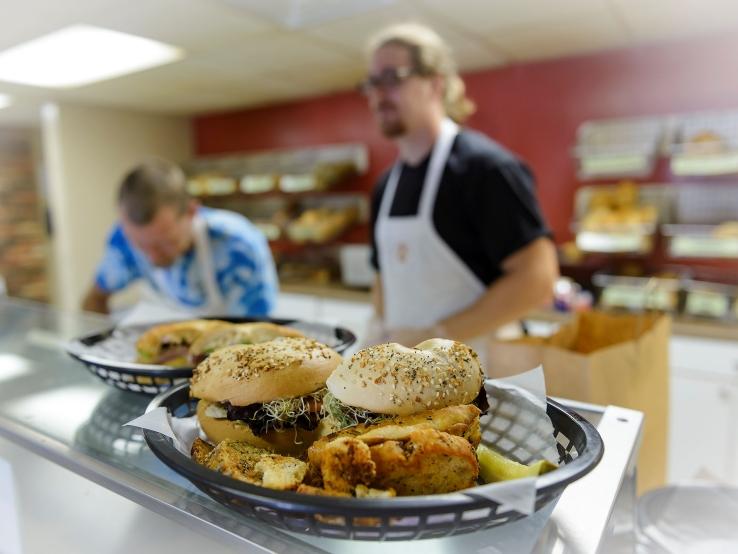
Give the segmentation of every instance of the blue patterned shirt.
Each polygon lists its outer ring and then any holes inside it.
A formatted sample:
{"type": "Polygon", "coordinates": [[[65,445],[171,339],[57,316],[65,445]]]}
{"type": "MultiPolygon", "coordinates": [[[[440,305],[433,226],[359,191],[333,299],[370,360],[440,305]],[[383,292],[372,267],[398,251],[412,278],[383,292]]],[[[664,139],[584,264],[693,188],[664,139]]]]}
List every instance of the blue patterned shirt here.
{"type": "MultiPolygon", "coordinates": [[[[200,207],[198,213],[206,222],[217,285],[227,305],[227,316],[262,316],[267,315],[275,307],[278,283],[274,262],[265,237],[248,219],[238,213],[200,207]]],[[[143,278],[155,289],[159,288],[152,274],[154,268],[143,253],[131,245],[126,238],[121,227],[118,223],[110,233],[103,258],[98,267],[95,282],[101,290],[111,293],[119,291],[135,280],[143,278]]],[[[199,308],[207,302],[207,296],[203,280],[193,248],[166,268],[161,268],[170,295],[175,296],[184,307],[199,308]]]]}

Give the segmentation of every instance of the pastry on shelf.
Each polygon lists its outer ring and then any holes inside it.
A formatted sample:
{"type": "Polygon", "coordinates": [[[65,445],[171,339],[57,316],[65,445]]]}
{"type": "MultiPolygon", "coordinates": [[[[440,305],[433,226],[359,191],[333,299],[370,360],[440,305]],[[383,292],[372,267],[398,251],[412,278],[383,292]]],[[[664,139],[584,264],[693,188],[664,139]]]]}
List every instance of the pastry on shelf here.
{"type": "Polygon", "coordinates": [[[219,195],[234,194],[237,189],[237,184],[236,179],[231,176],[218,173],[201,173],[190,178],[187,185],[189,193],[194,196],[219,195]]]}
{"type": "Polygon", "coordinates": [[[615,187],[604,188],[593,193],[587,211],[582,218],[580,226],[582,230],[594,232],[625,232],[638,231],[657,223],[658,217],[658,210],[655,205],[639,204],[639,189],[635,183],[628,181],[623,181],[615,187]]]}
{"type": "Polygon", "coordinates": [[[727,239],[738,239],[738,221],[729,221],[720,224],[711,232],[712,236],[716,238],[727,239]]]}
{"type": "Polygon", "coordinates": [[[286,229],[287,235],[292,241],[299,243],[311,242],[322,243],[332,240],[341,234],[358,219],[358,210],[355,206],[340,209],[322,208],[309,209],[304,212],[294,221],[289,224],[286,229]]]}
{"type": "Polygon", "coordinates": [[[353,162],[324,162],[316,165],[311,172],[304,173],[286,174],[282,175],[279,180],[279,188],[284,192],[292,193],[310,191],[324,191],[334,187],[357,174],[358,172],[353,162]]]}
{"type": "Polygon", "coordinates": [[[722,136],[711,130],[703,130],[687,138],[683,145],[685,153],[690,155],[715,154],[721,153],[727,151],[727,145],[725,140],[722,136]]]}
{"type": "Polygon", "coordinates": [[[274,174],[247,174],[242,177],[240,181],[240,191],[246,194],[258,194],[272,191],[276,189],[278,181],[278,176],[274,174]]]}

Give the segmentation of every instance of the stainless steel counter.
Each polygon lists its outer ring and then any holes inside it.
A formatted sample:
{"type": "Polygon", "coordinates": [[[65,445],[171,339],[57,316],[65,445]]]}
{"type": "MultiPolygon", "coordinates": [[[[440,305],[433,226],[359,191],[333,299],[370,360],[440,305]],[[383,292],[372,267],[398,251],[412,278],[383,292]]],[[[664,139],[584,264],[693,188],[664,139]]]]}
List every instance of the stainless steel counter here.
{"type": "MultiPolygon", "coordinates": [[[[129,508],[144,514],[154,512],[179,524],[172,528],[142,525],[143,544],[162,545],[161,533],[177,533],[178,552],[202,552],[203,537],[224,549],[260,552],[339,552],[347,549],[347,541],[312,538],[280,531],[262,523],[239,516],[208,497],[164,465],[148,450],[138,429],[120,426],[143,412],[151,398],[113,389],[87,372],[84,367],[67,356],[61,345],[71,337],[108,328],[108,319],[90,315],[64,314],[40,305],[5,299],[0,300],[0,438],[0,459],[10,470],[0,474],[0,491],[15,488],[22,494],[28,487],[11,475],[28,475],[28,466],[18,448],[43,458],[43,463],[33,456],[40,482],[48,482],[48,460],[76,474],[63,473],[57,487],[35,487],[31,496],[42,506],[47,498],[56,498],[72,481],[99,485],[133,502],[129,508]],[[193,540],[181,540],[189,534],[193,540]]],[[[635,456],[641,423],[641,414],[627,410],[580,406],[581,411],[597,421],[605,443],[605,458],[590,475],[568,487],[551,514],[541,513],[504,527],[453,538],[424,541],[421,547],[427,552],[511,552],[595,552],[601,545],[628,539],[621,519],[632,520],[632,487],[635,456]],[[619,503],[624,504],[623,516],[613,515],[619,503]],[[622,524],[613,525],[618,516],[622,524]]],[[[100,514],[100,522],[90,521],[87,530],[76,519],[64,537],[68,544],[86,545],[97,529],[116,524],[104,515],[114,512],[114,501],[100,493],[100,499],[88,492],[68,497],[69,507],[96,501],[93,512],[100,514]]],[[[9,506],[15,515],[4,523],[17,521],[21,543],[39,545],[29,535],[43,530],[32,528],[42,524],[24,502],[9,506]]],[[[406,543],[380,544],[351,542],[351,552],[399,552],[407,549],[406,543]]],[[[109,533],[106,550],[112,552],[122,547],[120,533],[109,533]]],[[[56,516],[63,519],[67,515],[63,509],[56,516]]],[[[106,544],[98,536],[96,544],[106,544]]]]}

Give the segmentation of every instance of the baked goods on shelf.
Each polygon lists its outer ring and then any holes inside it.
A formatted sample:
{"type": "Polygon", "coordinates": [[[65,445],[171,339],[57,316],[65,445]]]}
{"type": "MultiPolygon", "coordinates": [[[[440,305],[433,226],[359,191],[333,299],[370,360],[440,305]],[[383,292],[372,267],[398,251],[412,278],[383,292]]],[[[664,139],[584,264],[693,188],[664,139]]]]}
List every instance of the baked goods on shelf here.
{"type": "Polygon", "coordinates": [[[194,196],[219,195],[223,195],[232,194],[236,192],[238,184],[235,178],[228,175],[212,172],[208,172],[189,177],[187,186],[189,193],[194,196]]]}
{"type": "Polygon", "coordinates": [[[624,181],[613,187],[609,187],[593,192],[586,212],[580,222],[580,230],[594,232],[626,232],[643,230],[656,224],[659,216],[657,206],[639,203],[638,185],[629,181],[624,181]]]}
{"type": "Polygon", "coordinates": [[[305,210],[297,219],[288,224],[286,231],[288,238],[297,243],[323,243],[331,240],[339,236],[358,220],[358,209],[355,205],[343,208],[330,208],[324,207],[305,210]]]}

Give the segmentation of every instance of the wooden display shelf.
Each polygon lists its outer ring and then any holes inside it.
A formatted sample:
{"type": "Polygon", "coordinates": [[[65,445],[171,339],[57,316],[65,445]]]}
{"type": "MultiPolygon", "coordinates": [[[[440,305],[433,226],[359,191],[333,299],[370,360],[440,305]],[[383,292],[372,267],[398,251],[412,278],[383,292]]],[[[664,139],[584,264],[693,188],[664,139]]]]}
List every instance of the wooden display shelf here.
{"type": "Polygon", "coordinates": [[[313,242],[307,242],[299,243],[286,239],[280,239],[269,241],[270,248],[274,254],[286,254],[297,253],[312,249],[326,248],[338,246],[345,244],[365,244],[369,242],[369,225],[366,223],[361,223],[353,226],[337,237],[328,241],[319,243],[313,242]]]}
{"type": "Polygon", "coordinates": [[[280,198],[296,200],[309,197],[354,196],[367,196],[368,192],[360,189],[356,189],[336,188],[338,189],[317,190],[294,192],[285,192],[280,190],[276,190],[257,193],[246,193],[239,191],[233,193],[223,194],[200,195],[193,197],[204,202],[225,202],[249,200],[260,200],[280,198]]]}

